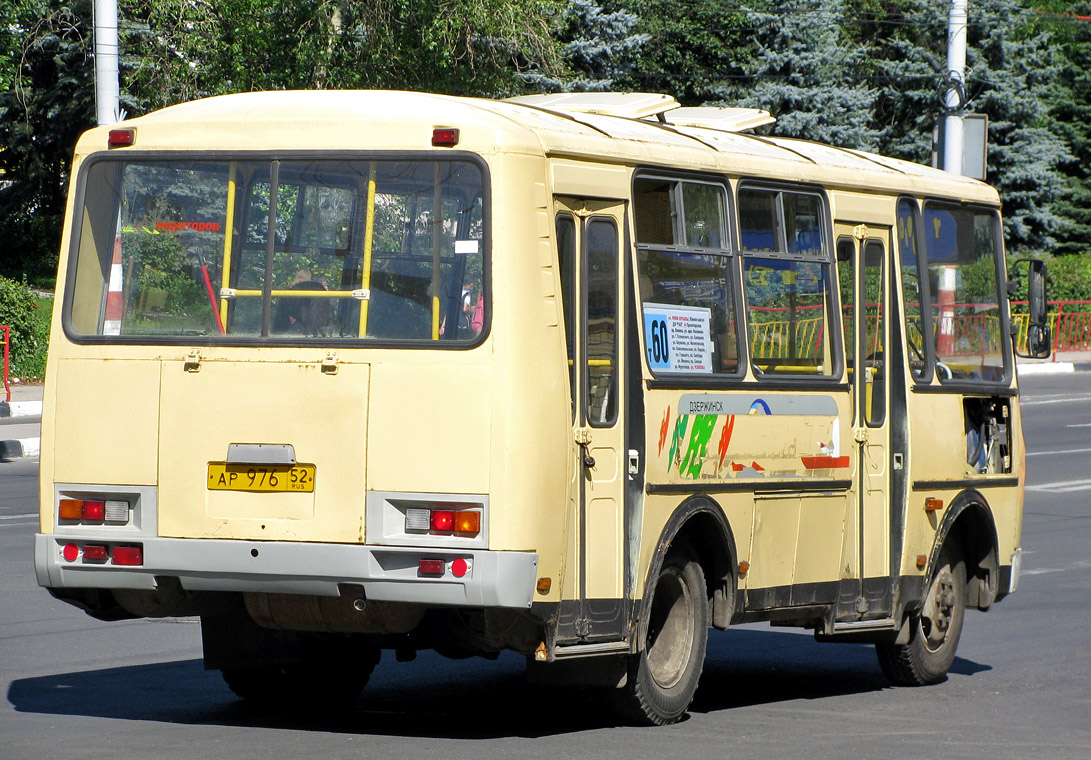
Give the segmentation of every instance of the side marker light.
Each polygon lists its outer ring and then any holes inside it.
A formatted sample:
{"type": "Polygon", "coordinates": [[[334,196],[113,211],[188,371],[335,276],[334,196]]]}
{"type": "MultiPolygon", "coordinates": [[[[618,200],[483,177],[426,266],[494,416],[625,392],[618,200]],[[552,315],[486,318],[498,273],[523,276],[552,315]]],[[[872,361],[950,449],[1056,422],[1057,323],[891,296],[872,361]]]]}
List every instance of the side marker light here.
{"type": "Polygon", "coordinates": [[[936,498],[930,497],[925,499],[925,510],[928,512],[933,512],[942,510],[944,505],[943,500],[936,498]]]}
{"type": "Polygon", "coordinates": [[[453,147],[457,145],[459,141],[459,130],[456,128],[438,128],[433,129],[432,142],[433,147],[453,147]]]}
{"type": "Polygon", "coordinates": [[[108,136],[108,147],[112,148],[132,146],[135,142],[135,129],[114,129],[109,131],[108,136]]]}

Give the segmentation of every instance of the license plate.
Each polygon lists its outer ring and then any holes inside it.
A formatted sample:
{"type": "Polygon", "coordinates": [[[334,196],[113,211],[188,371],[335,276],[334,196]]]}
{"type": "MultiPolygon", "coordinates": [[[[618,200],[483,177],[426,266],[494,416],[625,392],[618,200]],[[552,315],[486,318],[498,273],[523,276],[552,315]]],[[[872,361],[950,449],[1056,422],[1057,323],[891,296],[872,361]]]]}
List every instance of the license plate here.
{"type": "Polygon", "coordinates": [[[207,489],[212,490],[246,491],[253,492],[313,492],[316,472],[315,465],[308,464],[286,465],[268,465],[209,463],[207,489]]]}

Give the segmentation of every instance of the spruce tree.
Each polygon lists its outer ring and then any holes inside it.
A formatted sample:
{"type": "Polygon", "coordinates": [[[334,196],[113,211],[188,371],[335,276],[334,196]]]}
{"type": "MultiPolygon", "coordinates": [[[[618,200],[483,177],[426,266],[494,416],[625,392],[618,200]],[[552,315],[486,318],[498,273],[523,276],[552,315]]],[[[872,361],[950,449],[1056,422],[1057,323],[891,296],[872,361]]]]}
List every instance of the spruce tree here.
{"type": "Polygon", "coordinates": [[[767,109],[777,118],[776,134],[813,140],[851,148],[874,150],[880,145],[881,133],[871,125],[871,112],[878,94],[861,75],[867,65],[866,50],[850,42],[844,31],[848,23],[845,0],[789,0],[747,11],[747,20],[752,29],[753,59],[742,67],[747,77],[740,86],[726,87],[719,93],[724,104],[767,109]]]}
{"type": "Polygon", "coordinates": [[[523,79],[533,88],[544,92],[605,91],[613,89],[617,80],[630,72],[633,57],[650,37],[646,34],[632,33],[639,20],[636,15],[622,10],[608,12],[592,0],[571,0],[560,16],[555,34],[562,44],[562,58],[568,69],[567,75],[550,75],[537,71],[526,74],[523,79]]]}

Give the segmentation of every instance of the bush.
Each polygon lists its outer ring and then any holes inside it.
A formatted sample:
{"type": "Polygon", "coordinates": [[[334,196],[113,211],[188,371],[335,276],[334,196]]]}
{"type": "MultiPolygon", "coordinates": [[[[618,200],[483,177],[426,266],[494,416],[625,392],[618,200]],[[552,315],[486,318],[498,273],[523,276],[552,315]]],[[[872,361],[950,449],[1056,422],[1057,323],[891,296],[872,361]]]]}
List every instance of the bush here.
{"type": "MultiPolygon", "coordinates": [[[[1043,259],[1047,266],[1047,293],[1049,301],[1091,301],[1091,255],[1081,254],[1054,255],[1035,253],[1028,256],[1043,259]]],[[[1014,267],[1014,262],[1023,256],[1009,254],[1009,277],[1017,282],[1015,296],[1019,301],[1026,298],[1025,267],[1014,267]]],[[[1050,311],[1055,311],[1055,307],[1051,307],[1050,311]]]]}
{"type": "Polygon", "coordinates": [[[39,380],[44,378],[50,319],[51,315],[48,300],[39,301],[25,285],[0,276],[0,325],[8,325],[10,329],[10,376],[26,380],[39,380]]]}

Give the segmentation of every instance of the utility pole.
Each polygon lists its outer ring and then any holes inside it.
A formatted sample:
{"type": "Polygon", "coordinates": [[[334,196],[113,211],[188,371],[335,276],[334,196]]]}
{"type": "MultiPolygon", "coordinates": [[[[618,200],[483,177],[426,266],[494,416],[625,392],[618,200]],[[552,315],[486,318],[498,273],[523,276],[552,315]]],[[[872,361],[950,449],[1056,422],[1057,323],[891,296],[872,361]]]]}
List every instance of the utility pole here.
{"type": "Polygon", "coordinates": [[[97,123],[101,126],[113,124],[121,120],[120,106],[118,17],[117,0],[94,0],[94,38],[95,60],[96,104],[97,123]]]}
{"type": "Polygon", "coordinates": [[[947,86],[944,102],[946,114],[944,128],[944,159],[942,168],[946,171],[959,174],[963,171],[964,134],[963,111],[965,103],[965,76],[967,45],[968,0],[951,0],[949,15],[947,72],[946,79],[947,86]]]}

